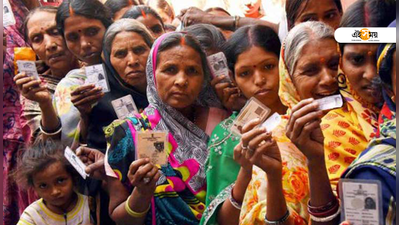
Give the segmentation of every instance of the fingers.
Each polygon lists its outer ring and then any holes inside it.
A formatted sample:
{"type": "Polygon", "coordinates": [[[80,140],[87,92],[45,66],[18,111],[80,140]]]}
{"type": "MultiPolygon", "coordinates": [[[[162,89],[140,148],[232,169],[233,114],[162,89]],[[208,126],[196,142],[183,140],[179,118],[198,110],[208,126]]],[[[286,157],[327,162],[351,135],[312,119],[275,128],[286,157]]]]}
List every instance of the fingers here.
{"type": "MultiPolygon", "coordinates": [[[[272,137],[270,133],[266,132],[262,132],[264,133],[260,133],[260,135],[256,136],[251,140],[249,141],[248,146],[250,149],[255,150],[257,149],[262,142],[272,138],[270,137],[272,137]]],[[[250,152],[249,150],[248,152],[250,152]]]]}
{"type": "MultiPolygon", "coordinates": [[[[243,134],[241,139],[243,146],[248,146],[250,141],[254,139],[258,136],[265,133],[266,131],[266,129],[264,128],[256,128],[258,129],[253,129],[243,134]]],[[[254,149],[258,146],[254,146],[250,148],[253,150],[256,150],[254,149]]]]}
{"type": "Polygon", "coordinates": [[[313,102],[313,99],[307,99],[302,101],[295,106],[293,108],[292,113],[290,117],[289,121],[287,125],[287,134],[292,132],[293,131],[296,120],[297,120],[303,116],[317,110],[318,106],[318,104],[317,102],[313,102]]]}
{"type": "Polygon", "coordinates": [[[130,174],[134,175],[137,171],[139,167],[144,165],[148,163],[149,163],[149,159],[147,158],[145,159],[140,159],[133,161],[129,167],[129,174],[130,174]]]}
{"type": "Polygon", "coordinates": [[[93,104],[97,102],[98,100],[104,96],[104,93],[102,92],[97,92],[99,93],[94,93],[91,95],[87,96],[82,99],[83,98],[75,99],[71,99],[71,102],[75,105],[73,106],[78,107],[87,104],[93,104]]]}
{"type": "Polygon", "coordinates": [[[91,174],[98,170],[104,169],[104,160],[102,159],[97,161],[92,164],[88,165],[85,170],[85,171],[87,174],[91,174]]]}
{"type": "Polygon", "coordinates": [[[320,119],[316,119],[310,122],[306,123],[302,130],[302,131],[298,136],[299,140],[300,139],[303,137],[309,137],[312,132],[318,128],[320,129],[320,125],[321,121],[320,119]]]}
{"type": "Polygon", "coordinates": [[[240,132],[245,133],[254,129],[254,127],[255,127],[261,123],[259,122],[261,122],[259,118],[255,118],[257,119],[254,119],[250,121],[243,125],[245,126],[242,127],[242,131],[240,132]]]}
{"type": "Polygon", "coordinates": [[[73,102],[77,102],[89,96],[91,96],[97,94],[102,93],[101,91],[101,87],[96,87],[94,86],[90,88],[85,88],[84,90],[80,90],[79,92],[80,87],[75,90],[72,92],[71,93],[71,101],[73,102]]]}
{"type": "Polygon", "coordinates": [[[315,111],[317,112],[312,112],[294,121],[293,122],[293,126],[290,137],[296,139],[303,131],[305,125],[315,120],[319,122],[320,124],[319,117],[324,113],[321,111],[315,111]]]}
{"type": "Polygon", "coordinates": [[[215,85],[220,83],[221,84],[227,84],[226,87],[227,87],[231,84],[227,82],[220,82],[222,81],[226,78],[228,77],[225,75],[221,75],[223,76],[218,76],[214,77],[211,81],[211,84],[214,88],[215,86],[215,85]]]}
{"type": "MultiPolygon", "coordinates": [[[[273,145],[277,145],[274,139],[270,138],[266,140],[267,141],[256,149],[253,154],[246,154],[246,159],[252,163],[253,164],[257,164],[258,161],[266,154],[269,149],[273,147],[273,145]]],[[[258,164],[257,166],[259,166],[258,164]]]]}

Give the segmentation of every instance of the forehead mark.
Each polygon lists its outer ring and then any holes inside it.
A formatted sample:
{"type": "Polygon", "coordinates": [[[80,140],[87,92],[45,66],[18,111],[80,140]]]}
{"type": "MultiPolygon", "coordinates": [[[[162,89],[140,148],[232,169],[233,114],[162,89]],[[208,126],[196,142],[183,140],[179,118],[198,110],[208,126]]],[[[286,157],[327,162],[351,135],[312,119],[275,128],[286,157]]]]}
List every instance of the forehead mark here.
{"type": "Polygon", "coordinates": [[[325,63],[326,60],[323,56],[321,59],[320,57],[320,62],[323,63],[325,63]]]}

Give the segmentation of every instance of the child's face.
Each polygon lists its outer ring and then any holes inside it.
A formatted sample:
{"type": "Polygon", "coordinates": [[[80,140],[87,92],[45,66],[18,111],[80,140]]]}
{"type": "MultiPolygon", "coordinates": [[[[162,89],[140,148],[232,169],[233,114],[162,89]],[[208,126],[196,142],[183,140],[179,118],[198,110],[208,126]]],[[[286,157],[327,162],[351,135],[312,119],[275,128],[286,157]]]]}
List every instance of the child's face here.
{"type": "Polygon", "coordinates": [[[37,193],[45,202],[47,207],[51,210],[56,212],[60,210],[65,211],[69,209],[71,204],[73,201],[73,196],[72,198],[74,192],[73,187],[73,180],[71,175],[67,172],[65,168],[61,162],[57,162],[52,164],[42,171],[32,176],[33,180],[34,189],[37,193]]]}

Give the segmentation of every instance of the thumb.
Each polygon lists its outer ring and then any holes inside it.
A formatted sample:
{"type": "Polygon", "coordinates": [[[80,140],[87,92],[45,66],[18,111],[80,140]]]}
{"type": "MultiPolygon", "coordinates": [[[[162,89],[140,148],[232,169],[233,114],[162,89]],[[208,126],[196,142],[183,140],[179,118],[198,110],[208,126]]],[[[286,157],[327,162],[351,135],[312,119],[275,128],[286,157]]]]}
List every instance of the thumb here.
{"type": "Polygon", "coordinates": [[[100,169],[104,168],[104,160],[102,160],[104,159],[100,160],[86,167],[85,171],[86,173],[91,174],[100,169]]]}

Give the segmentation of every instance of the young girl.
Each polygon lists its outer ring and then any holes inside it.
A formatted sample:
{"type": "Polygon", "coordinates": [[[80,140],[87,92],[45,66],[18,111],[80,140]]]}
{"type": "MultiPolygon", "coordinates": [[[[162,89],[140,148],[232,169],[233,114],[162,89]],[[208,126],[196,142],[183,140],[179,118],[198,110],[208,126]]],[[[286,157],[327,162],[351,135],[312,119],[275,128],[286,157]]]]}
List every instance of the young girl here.
{"type": "Polygon", "coordinates": [[[49,224],[56,225],[79,224],[86,225],[91,224],[88,196],[84,196],[75,191],[78,176],[74,168],[69,164],[64,156],[64,146],[54,142],[48,141],[46,142],[40,142],[26,151],[23,155],[19,163],[17,174],[18,183],[26,187],[32,187],[40,198],[25,209],[20,218],[18,225],[37,224],[49,224]]]}

